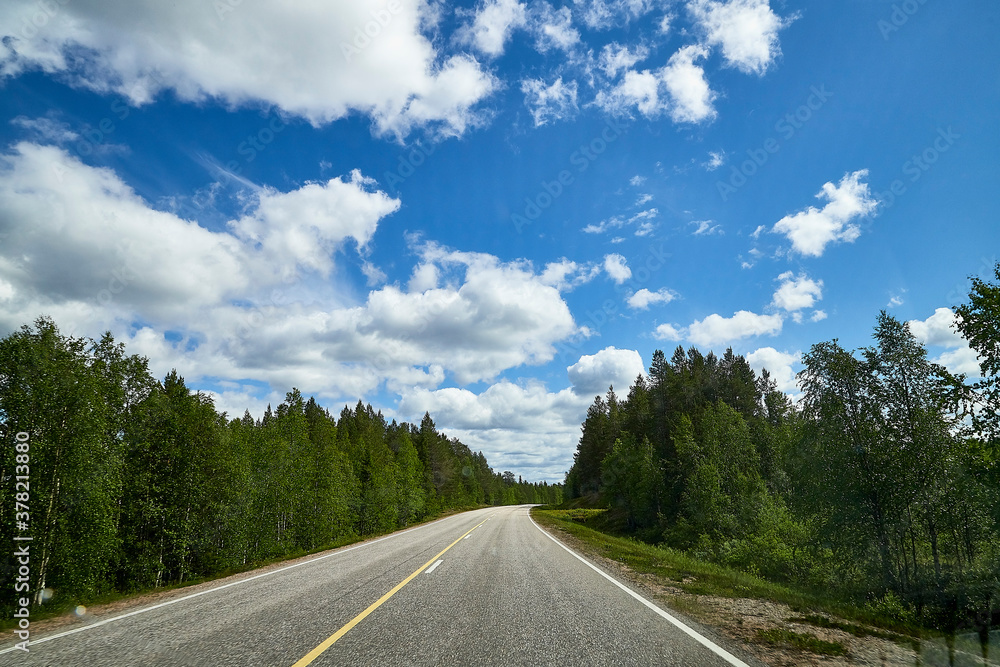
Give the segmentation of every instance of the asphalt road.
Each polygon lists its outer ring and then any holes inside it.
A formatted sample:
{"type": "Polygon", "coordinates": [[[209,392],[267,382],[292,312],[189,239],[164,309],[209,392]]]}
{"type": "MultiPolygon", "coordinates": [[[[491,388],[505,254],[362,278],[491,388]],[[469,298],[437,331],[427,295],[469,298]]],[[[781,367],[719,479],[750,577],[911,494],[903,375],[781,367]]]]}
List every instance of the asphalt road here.
{"type": "Polygon", "coordinates": [[[743,665],[702,634],[676,624],[676,615],[642,601],[556,542],[530,520],[527,506],[474,510],[370,542],[325,553],[310,561],[122,618],[91,619],[86,629],[67,635],[64,630],[33,636],[29,652],[7,650],[14,642],[4,637],[0,665],[69,667],[138,666],[202,666],[325,667],[333,665],[445,665],[463,667],[475,665],[743,665]]]}

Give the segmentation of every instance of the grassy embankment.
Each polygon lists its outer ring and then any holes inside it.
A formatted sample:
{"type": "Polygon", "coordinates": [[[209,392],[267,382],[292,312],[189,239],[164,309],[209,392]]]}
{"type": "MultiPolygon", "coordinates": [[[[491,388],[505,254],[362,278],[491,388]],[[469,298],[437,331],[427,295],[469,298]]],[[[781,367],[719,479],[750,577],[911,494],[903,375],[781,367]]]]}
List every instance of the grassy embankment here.
{"type": "MultiPolygon", "coordinates": [[[[640,575],[650,575],[656,585],[681,590],[685,595],[669,596],[661,600],[678,611],[696,618],[702,616],[698,596],[759,599],[787,605],[794,613],[784,620],[820,628],[837,629],[858,637],[879,637],[916,649],[921,637],[928,637],[927,630],[905,625],[870,610],[853,606],[812,591],[803,591],[744,572],[699,560],[672,548],[648,544],[625,535],[613,512],[601,509],[560,509],[544,506],[531,509],[532,517],[542,526],[564,532],[575,539],[577,547],[590,555],[609,559],[640,575]]],[[[811,634],[776,628],[758,632],[755,638],[758,643],[786,646],[824,655],[846,655],[847,649],[842,643],[824,641],[811,634]]]]}

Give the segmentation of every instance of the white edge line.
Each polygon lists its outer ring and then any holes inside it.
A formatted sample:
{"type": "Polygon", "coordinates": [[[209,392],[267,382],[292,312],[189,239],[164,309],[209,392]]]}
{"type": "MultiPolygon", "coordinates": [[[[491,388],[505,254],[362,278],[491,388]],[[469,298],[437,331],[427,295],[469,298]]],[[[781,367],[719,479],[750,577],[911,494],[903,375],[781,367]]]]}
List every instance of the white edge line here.
{"type": "Polygon", "coordinates": [[[572,550],[539,526],[529,514],[528,518],[535,526],[543,534],[583,563],[650,609],[674,625],[679,629],[731,664],[740,667],[749,667],[749,665],[733,655],[662,609],[620,582],[572,550]]]}
{"type": "MultiPolygon", "coordinates": [[[[428,527],[438,522],[451,518],[457,515],[452,515],[425,524],[400,531],[369,541],[333,551],[333,552],[291,565],[205,590],[110,618],[105,619],[56,634],[29,641],[28,647],[43,643],[88,630],[116,621],[141,614],[174,604],[255,580],[263,577],[272,575],[361,548],[417,530],[428,527]]],[[[0,650],[0,656],[18,649],[16,645],[0,650]]]]}
{"type": "Polygon", "coordinates": [[[443,563],[443,559],[439,559],[427,569],[424,572],[424,574],[428,574],[432,572],[442,563],[443,563]]]}

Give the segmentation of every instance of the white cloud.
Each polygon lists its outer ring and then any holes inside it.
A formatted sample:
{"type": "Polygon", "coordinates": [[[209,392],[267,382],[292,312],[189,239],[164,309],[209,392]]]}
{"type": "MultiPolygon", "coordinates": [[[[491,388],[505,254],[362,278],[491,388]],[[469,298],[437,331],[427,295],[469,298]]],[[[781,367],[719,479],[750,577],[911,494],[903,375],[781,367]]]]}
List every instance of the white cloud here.
{"type": "Polygon", "coordinates": [[[693,221],[688,224],[693,225],[697,225],[697,229],[693,233],[693,235],[714,235],[723,233],[722,230],[721,225],[714,224],[714,221],[710,220],[703,220],[701,221],[693,221]]]}
{"type": "Polygon", "coordinates": [[[619,25],[626,24],[649,13],[657,4],[651,0],[573,0],[575,4],[582,10],[584,23],[591,29],[607,29],[619,25]]]}
{"type": "Polygon", "coordinates": [[[766,369],[777,386],[778,390],[790,394],[795,394],[798,390],[795,378],[795,372],[792,367],[801,363],[801,352],[792,353],[780,352],[772,347],[763,347],[745,356],[751,368],[759,375],[766,369]]]}
{"type": "Polygon", "coordinates": [[[693,322],[687,329],[687,339],[696,344],[708,347],[719,345],[744,338],[765,335],[775,335],[781,332],[784,319],[779,315],[762,315],[747,311],[738,311],[730,318],[724,318],[717,314],[710,315],[702,320],[693,322]]]}
{"type": "Polygon", "coordinates": [[[560,261],[548,263],[539,277],[540,281],[544,284],[552,286],[561,292],[570,290],[578,286],[589,282],[600,273],[600,266],[590,264],[582,265],[564,258],[560,261]]]}
{"type": "Polygon", "coordinates": [[[43,117],[32,119],[22,115],[14,118],[9,122],[14,126],[26,130],[45,143],[60,144],[78,139],[79,135],[71,129],[66,123],[59,121],[52,117],[43,117]]]}
{"type": "MultiPolygon", "coordinates": [[[[567,388],[557,393],[549,393],[541,383],[531,383],[523,386],[504,380],[490,386],[481,395],[465,389],[455,388],[404,390],[398,410],[409,417],[415,417],[429,411],[433,415],[437,426],[445,425],[449,428],[472,430],[502,429],[520,432],[537,430],[545,426],[544,421],[556,414],[556,423],[567,422],[559,416],[574,417],[587,409],[587,404],[583,402],[567,388]]],[[[565,425],[580,426],[579,422],[565,425]]]]}
{"type": "Polygon", "coordinates": [[[932,345],[948,347],[959,347],[967,343],[955,326],[956,318],[955,313],[949,308],[937,308],[932,316],[924,320],[912,320],[907,323],[915,338],[926,345],[932,345]]]}
{"type": "Polygon", "coordinates": [[[555,10],[547,3],[543,3],[538,14],[532,21],[536,26],[536,47],[540,52],[545,53],[554,48],[567,52],[571,51],[580,41],[580,33],[572,26],[572,14],[569,8],[565,7],[555,10]]]}
{"type": "Polygon", "coordinates": [[[617,349],[613,346],[604,349],[593,355],[584,355],[574,364],[566,369],[575,393],[582,396],[591,396],[604,393],[610,386],[614,386],[618,392],[624,393],[638,375],[644,373],[643,361],[637,351],[617,349]]]}
{"type": "Polygon", "coordinates": [[[604,262],[604,268],[606,272],[616,284],[622,284],[631,277],[631,270],[628,266],[625,258],[621,255],[616,253],[605,255],[604,262]]]}
{"type": "Polygon", "coordinates": [[[725,151],[711,151],[709,154],[709,160],[703,163],[702,166],[708,171],[713,171],[725,164],[726,156],[725,151]]]}
{"type": "MultiPolygon", "coordinates": [[[[593,103],[609,114],[629,116],[634,108],[646,118],[654,118],[666,112],[676,123],[698,123],[710,120],[717,116],[712,104],[716,96],[707,82],[703,68],[694,63],[708,55],[708,49],[700,45],[689,45],[675,52],[665,66],[655,71],[626,69],[620,80],[612,87],[599,90],[593,103]]],[[[603,59],[607,53],[608,72],[618,72],[629,59],[619,51],[606,51],[601,53],[603,59]]]]}
{"type": "Polygon", "coordinates": [[[642,288],[627,298],[628,307],[639,310],[646,310],[651,305],[659,303],[668,303],[677,298],[677,294],[666,288],[662,288],[656,292],[652,292],[646,288],[642,288]]]}
{"type": "Polygon", "coordinates": [[[569,467],[592,396],[578,395],[569,388],[551,393],[539,382],[516,384],[503,379],[479,394],[460,388],[404,388],[399,406],[401,417],[416,423],[427,410],[432,415],[439,430],[451,437],[457,437],[474,451],[483,451],[494,470],[515,469],[534,481],[562,482],[569,467]]]}
{"type": "Polygon", "coordinates": [[[616,115],[628,115],[633,107],[646,117],[652,118],[657,116],[663,111],[665,104],[659,94],[660,80],[657,75],[647,70],[640,72],[633,70],[628,70],[620,82],[614,87],[608,90],[600,90],[595,98],[595,104],[607,112],[616,115]]]}
{"type": "MultiPolygon", "coordinates": [[[[71,302],[97,304],[100,300],[149,304],[163,310],[184,310],[219,301],[246,288],[251,282],[247,248],[235,237],[210,231],[172,215],[153,210],[110,170],[86,166],[60,148],[19,142],[10,153],[0,156],[0,232],[8,234],[0,250],[0,276],[16,286],[20,306],[71,302]]],[[[276,274],[275,267],[268,267],[262,273],[276,274]]]]}
{"type": "Polygon", "coordinates": [[[584,233],[597,234],[606,232],[612,229],[617,229],[626,226],[640,223],[639,227],[635,233],[636,236],[644,236],[651,232],[654,227],[654,222],[659,213],[656,207],[641,211],[627,218],[620,216],[616,216],[602,221],[596,224],[590,224],[583,228],[584,233]]]}
{"type": "Polygon", "coordinates": [[[782,282],[774,294],[772,304],[776,307],[789,312],[793,312],[812,307],[817,301],[822,299],[823,280],[815,281],[801,274],[797,277],[791,272],[785,272],[777,278],[782,282]]]}
{"type": "Polygon", "coordinates": [[[713,0],[690,0],[688,7],[698,25],[705,33],[705,42],[710,46],[720,46],[726,63],[746,73],[764,74],[770,65],[781,54],[778,37],[779,31],[790,24],[790,20],[784,20],[774,13],[767,0],[731,0],[724,2],[713,0]]]}
{"type": "Polygon", "coordinates": [[[525,97],[525,104],[529,107],[536,127],[544,125],[550,120],[564,120],[574,117],[578,111],[577,98],[578,86],[576,80],[565,84],[560,76],[553,83],[547,86],[541,79],[527,79],[522,81],[521,90],[525,97]]]}
{"type": "Polygon", "coordinates": [[[949,348],[933,361],[944,366],[953,373],[977,377],[981,376],[981,369],[979,365],[978,356],[955,326],[956,316],[950,308],[937,308],[933,315],[924,320],[911,320],[906,323],[916,339],[925,345],[949,348]]]}
{"type": "Polygon", "coordinates": [[[635,175],[628,180],[631,186],[637,187],[643,184],[646,180],[646,178],[640,175],[635,175]]]}
{"type": "Polygon", "coordinates": [[[526,22],[526,6],[516,0],[486,0],[478,9],[472,24],[459,31],[460,41],[474,45],[479,51],[492,57],[496,57],[502,54],[506,43],[514,29],[524,26],[526,22]]]}
{"type": "MultiPolygon", "coordinates": [[[[59,148],[22,143],[0,158],[0,233],[7,234],[0,249],[0,328],[10,331],[44,313],[53,317],[65,331],[94,337],[109,329],[135,353],[149,356],[156,373],[184,367],[189,378],[256,379],[281,388],[294,386],[319,395],[358,397],[381,385],[438,387],[448,374],[460,383],[489,380],[508,368],[549,362],[555,355],[555,343],[580,333],[550,271],[543,279],[526,261],[502,262],[492,255],[458,252],[425,243],[407,291],[391,284],[370,292],[357,304],[330,280],[333,254],[350,245],[368,243],[379,221],[400,206],[360,174],[307,185],[291,192],[261,191],[245,215],[220,232],[151,208],[110,170],[86,166],[59,148]]],[[[582,271],[562,273],[562,282],[578,281],[582,271]]]]}
{"type": "Polygon", "coordinates": [[[402,2],[393,4],[395,11],[379,0],[344,3],[207,3],[194,0],[137,3],[126,0],[61,3],[44,27],[44,38],[25,39],[20,36],[22,18],[39,11],[33,0],[10,0],[0,14],[0,35],[10,36],[0,54],[0,77],[12,77],[37,67],[50,74],[61,73],[75,86],[124,96],[134,105],[146,104],[167,88],[184,101],[218,100],[229,107],[271,105],[318,126],[358,112],[371,116],[377,132],[402,135],[424,126],[441,135],[458,135],[483,120],[474,107],[497,89],[499,82],[468,55],[443,56],[422,32],[434,4],[402,2]]]}
{"type": "Polygon", "coordinates": [[[671,14],[665,14],[660,20],[657,25],[657,28],[660,35],[665,36],[669,35],[672,27],[672,22],[676,17],[671,14]]]}
{"type": "Polygon", "coordinates": [[[370,262],[364,261],[361,268],[363,274],[366,278],[368,286],[373,286],[385,283],[387,279],[387,274],[370,262]]]}
{"type": "Polygon", "coordinates": [[[683,340],[684,336],[683,332],[670,324],[660,324],[656,329],[654,333],[654,337],[659,340],[670,341],[678,341],[683,340]]]}
{"type": "Polygon", "coordinates": [[[436,264],[432,263],[420,263],[415,266],[410,279],[407,284],[408,291],[420,293],[436,289],[439,285],[440,270],[436,264]]]}
{"type": "Polygon", "coordinates": [[[373,179],[364,177],[355,169],[349,182],[336,178],[324,183],[309,183],[294,192],[282,193],[266,187],[257,194],[257,205],[253,213],[231,222],[230,227],[238,238],[262,246],[263,251],[275,265],[287,269],[298,266],[327,275],[333,266],[332,253],[350,238],[360,247],[366,246],[374,233],[379,219],[397,210],[401,203],[381,192],[369,193],[364,188],[376,183],[373,179]]]}
{"type": "Polygon", "coordinates": [[[810,318],[811,322],[818,322],[827,319],[828,316],[826,312],[822,310],[815,310],[810,318]]]}
{"type": "Polygon", "coordinates": [[[617,77],[620,72],[631,70],[636,63],[645,59],[648,55],[648,49],[642,45],[637,45],[634,50],[615,42],[603,46],[598,61],[599,66],[606,76],[613,79],[617,77]]]}
{"type": "Polygon", "coordinates": [[[716,95],[710,88],[703,69],[694,62],[708,56],[708,50],[701,45],[690,45],[682,48],[673,55],[661,72],[661,77],[672,100],[670,115],[676,123],[698,123],[714,119],[717,114],[712,104],[716,95]]]}
{"type": "Polygon", "coordinates": [[[828,199],[828,203],[821,210],[811,206],[794,214],[784,217],[774,225],[772,232],[784,234],[791,242],[795,251],[804,255],[818,257],[822,255],[828,244],[836,242],[852,242],[860,236],[861,230],[857,225],[852,223],[854,219],[872,214],[877,206],[877,202],[870,194],[868,184],[861,181],[868,176],[868,170],[860,170],[845,175],[837,186],[829,181],[815,197],[822,199],[828,199]]]}
{"type": "Polygon", "coordinates": [[[970,377],[976,378],[982,375],[978,354],[967,345],[956,349],[946,351],[932,361],[946,367],[952,374],[964,374],[970,377]]]}

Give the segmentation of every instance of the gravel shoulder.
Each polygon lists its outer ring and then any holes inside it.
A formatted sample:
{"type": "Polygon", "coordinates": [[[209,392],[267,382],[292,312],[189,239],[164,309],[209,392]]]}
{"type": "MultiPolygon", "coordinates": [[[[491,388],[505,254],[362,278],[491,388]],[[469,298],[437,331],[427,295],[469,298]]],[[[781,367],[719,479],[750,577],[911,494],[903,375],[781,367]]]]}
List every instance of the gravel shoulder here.
{"type": "MultiPolygon", "coordinates": [[[[567,545],[613,574],[630,583],[640,592],[653,600],[710,628],[735,643],[744,647],[764,664],[779,667],[810,665],[833,667],[852,665],[868,665],[910,667],[920,664],[928,664],[926,658],[922,661],[913,647],[875,636],[860,637],[840,629],[819,627],[813,624],[792,621],[803,616],[785,604],[760,599],[691,594],[653,575],[634,571],[623,563],[601,556],[594,547],[559,528],[546,525],[545,529],[567,545]],[[847,648],[847,655],[822,655],[781,642],[773,643],[761,639],[760,632],[783,631],[811,635],[821,641],[838,643],[847,648]]],[[[840,620],[830,615],[822,615],[832,621],[840,620]]]]}

